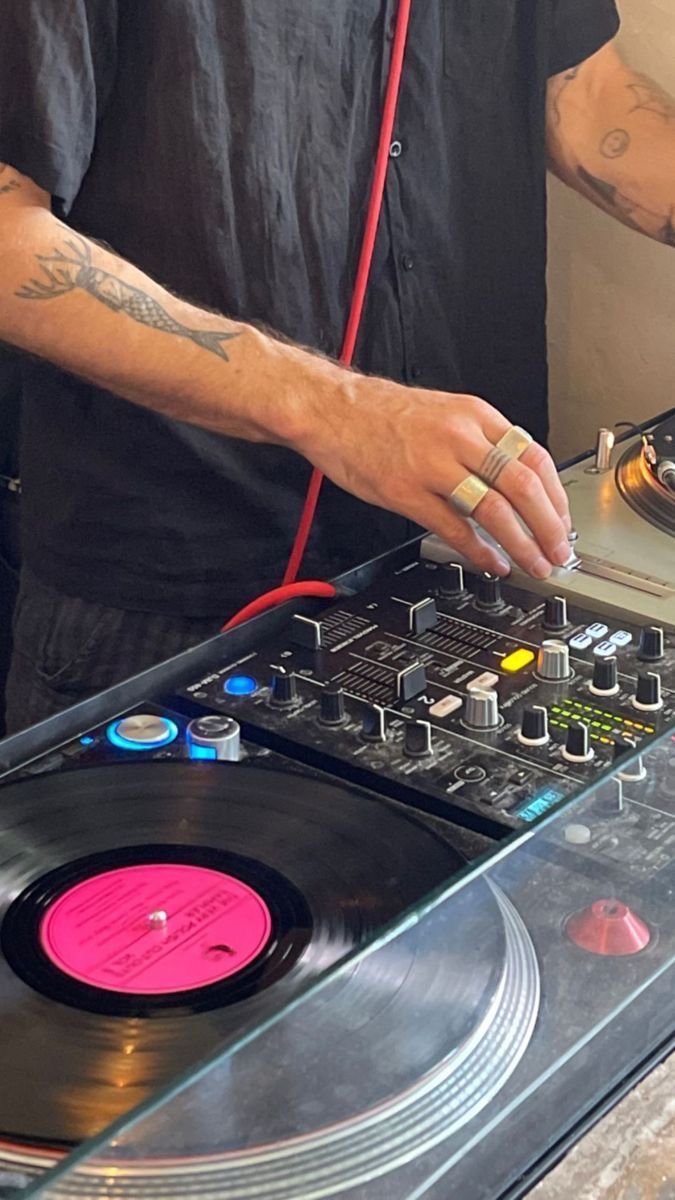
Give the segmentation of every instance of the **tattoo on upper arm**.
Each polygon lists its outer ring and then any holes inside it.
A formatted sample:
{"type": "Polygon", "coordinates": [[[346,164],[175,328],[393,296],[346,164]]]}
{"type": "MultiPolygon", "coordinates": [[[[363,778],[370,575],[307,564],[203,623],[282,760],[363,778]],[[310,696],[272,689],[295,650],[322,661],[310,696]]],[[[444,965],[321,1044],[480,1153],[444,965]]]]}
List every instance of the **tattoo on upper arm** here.
{"type": "Polygon", "coordinates": [[[569,85],[573,81],[577,78],[581,67],[578,66],[571,69],[565,73],[555,93],[553,101],[553,108],[555,124],[560,125],[562,118],[560,107],[560,100],[562,93],[569,85]]]}
{"type": "Polygon", "coordinates": [[[0,195],[5,194],[20,189],[20,182],[14,177],[10,177],[6,180],[2,178],[8,169],[7,164],[0,164],[0,195]]]}
{"type": "Polygon", "coordinates": [[[655,113],[666,121],[675,120],[675,99],[656,83],[646,76],[639,76],[641,82],[628,84],[627,86],[633,97],[633,107],[631,111],[643,110],[655,113]]]}
{"type": "Polygon", "coordinates": [[[600,151],[603,156],[611,159],[620,157],[627,152],[631,143],[631,138],[627,131],[623,129],[615,129],[606,135],[603,140],[600,147],[600,151]]]}
{"type": "Polygon", "coordinates": [[[578,179],[609,209],[613,209],[625,224],[639,232],[649,234],[665,244],[675,247],[675,207],[665,216],[661,213],[654,211],[623,193],[615,186],[589,172],[581,166],[577,168],[578,179]]]}
{"type": "Polygon", "coordinates": [[[90,245],[75,233],[63,242],[64,250],[56,249],[52,255],[37,255],[43,278],[32,279],[15,293],[18,298],[29,300],[47,300],[81,289],[116,313],[122,313],[137,322],[151,328],[188,339],[226,361],[230,361],[223,343],[238,337],[239,333],[194,330],[177,321],[151,296],[92,263],[90,245]]]}

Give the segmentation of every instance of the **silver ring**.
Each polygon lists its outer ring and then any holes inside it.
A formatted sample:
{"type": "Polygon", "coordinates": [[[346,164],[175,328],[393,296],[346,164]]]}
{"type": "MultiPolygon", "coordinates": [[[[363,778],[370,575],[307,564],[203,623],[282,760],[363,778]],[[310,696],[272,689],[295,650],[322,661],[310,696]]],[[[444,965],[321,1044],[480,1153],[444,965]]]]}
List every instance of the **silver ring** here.
{"type": "Polygon", "coordinates": [[[496,444],[497,448],[501,450],[511,459],[519,459],[531,444],[534,440],[528,432],[517,425],[512,425],[496,444]]]}
{"type": "Polygon", "coordinates": [[[475,475],[470,474],[450,493],[449,499],[460,514],[465,517],[470,517],[489,491],[488,486],[475,475]]]}
{"type": "Polygon", "coordinates": [[[480,478],[484,480],[489,485],[494,487],[503,469],[510,464],[512,460],[508,453],[498,446],[493,446],[487,454],[477,472],[480,478]]]}

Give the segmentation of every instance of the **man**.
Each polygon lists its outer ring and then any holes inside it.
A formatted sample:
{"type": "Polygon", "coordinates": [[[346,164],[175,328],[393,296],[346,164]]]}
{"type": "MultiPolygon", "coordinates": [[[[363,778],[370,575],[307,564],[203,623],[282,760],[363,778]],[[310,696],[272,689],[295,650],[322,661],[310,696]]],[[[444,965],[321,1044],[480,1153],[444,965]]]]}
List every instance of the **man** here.
{"type": "Polygon", "coordinates": [[[613,0],[414,0],[383,218],[354,374],[335,365],[360,243],[396,13],[395,0],[93,0],[2,0],[0,27],[0,337],[45,361],[26,360],[23,375],[24,577],[17,608],[8,720],[14,730],[210,634],[230,610],[280,579],[312,463],[329,475],[305,569],[325,576],[404,537],[412,521],[449,539],[482,569],[504,573],[509,567],[462,517],[452,497],[487,474],[474,515],[517,563],[541,578],[567,556],[568,509],[549,456],[536,442],[492,475],[486,467],[513,422],[547,437],[544,294],[546,144],[554,170],[608,211],[660,240],[673,243],[675,121],[671,104],[654,85],[626,70],[609,44],[619,25],[613,0]],[[258,320],[320,356],[259,331],[258,320]]]}

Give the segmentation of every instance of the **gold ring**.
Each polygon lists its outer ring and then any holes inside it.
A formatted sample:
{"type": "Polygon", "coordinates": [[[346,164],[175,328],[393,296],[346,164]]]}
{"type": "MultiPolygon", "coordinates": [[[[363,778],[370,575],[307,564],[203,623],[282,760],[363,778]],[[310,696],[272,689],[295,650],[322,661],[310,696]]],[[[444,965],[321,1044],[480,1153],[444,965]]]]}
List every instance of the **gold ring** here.
{"type": "Polygon", "coordinates": [[[488,493],[489,489],[485,483],[475,475],[471,474],[466,477],[450,494],[449,498],[456,509],[462,516],[467,517],[471,516],[475,510],[488,493]]]}
{"type": "Polygon", "coordinates": [[[519,459],[531,444],[534,440],[527,431],[516,425],[512,425],[497,443],[497,448],[503,451],[512,459],[519,459]]]}

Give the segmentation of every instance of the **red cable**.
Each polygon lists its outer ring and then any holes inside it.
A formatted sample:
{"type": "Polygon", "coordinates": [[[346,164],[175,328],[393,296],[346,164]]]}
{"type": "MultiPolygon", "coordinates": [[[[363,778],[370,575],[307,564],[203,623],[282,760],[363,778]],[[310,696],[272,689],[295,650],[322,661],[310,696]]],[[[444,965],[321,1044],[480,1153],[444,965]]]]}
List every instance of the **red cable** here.
{"type": "MultiPolygon", "coordinates": [[[[363,239],[349,315],[339,361],[346,366],[351,365],[362,316],[382,206],[390,148],[400,89],[412,0],[399,0],[390,68],[386,91],[376,160],[363,239]]],[[[316,467],[312,472],[301,516],[283,580],[284,585],[295,581],[304,555],[314,518],[324,476],[316,467]]]]}
{"type": "MultiPolygon", "coordinates": [[[[351,365],[361,322],[383,202],[390,148],[399,97],[412,0],[399,0],[389,74],[386,90],[377,152],[362,245],[356,274],[352,300],[339,361],[346,366],[351,365]]],[[[314,581],[295,583],[306,548],[314,518],[324,476],[319,469],[313,468],[301,515],[281,587],[269,591],[248,604],[223,625],[223,632],[289,599],[302,596],[335,597],[336,589],[330,584],[314,581]]]]}
{"type": "Polygon", "coordinates": [[[278,587],[258,597],[240,610],[222,626],[221,632],[231,629],[247,620],[252,618],[269,609],[290,599],[305,596],[316,596],[324,598],[333,598],[336,594],[336,589],[332,584],[319,581],[306,581],[278,587]]]}

